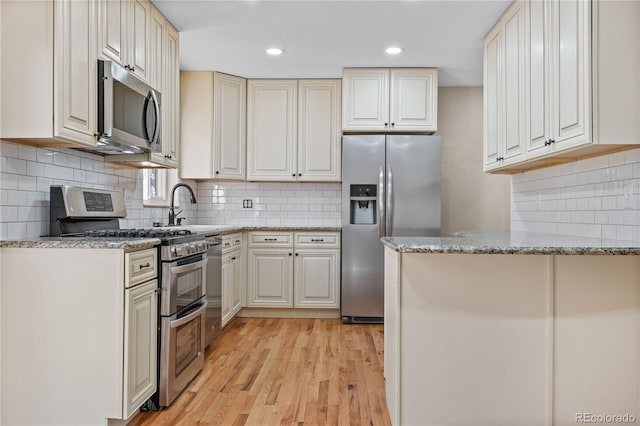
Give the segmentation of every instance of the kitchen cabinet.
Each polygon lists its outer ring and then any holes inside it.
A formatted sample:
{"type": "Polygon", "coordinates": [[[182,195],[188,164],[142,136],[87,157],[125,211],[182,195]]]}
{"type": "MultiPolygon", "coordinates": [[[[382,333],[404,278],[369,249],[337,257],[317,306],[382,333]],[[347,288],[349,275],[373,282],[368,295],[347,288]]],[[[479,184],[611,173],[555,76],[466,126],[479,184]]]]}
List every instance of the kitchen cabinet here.
{"type": "Polygon", "coordinates": [[[197,179],[224,179],[245,180],[246,122],[246,79],[217,72],[180,72],[181,90],[181,144],[180,173],[182,178],[197,179]]]}
{"type": "Polygon", "coordinates": [[[247,180],[268,181],[339,181],[341,172],[341,157],[339,128],[341,83],[337,80],[248,80],[247,93],[247,180]]]}
{"type": "Polygon", "coordinates": [[[3,386],[0,424],[66,424],[105,425],[108,419],[127,420],[157,389],[157,368],[157,249],[153,247],[139,251],[111,248],[0,248],[2,289],[1,310],[2,358],[1,373],[3,386]],[[36,400],[39,409],[32,409],[36,400]],[[86,397],[89,389],[92,397],[86,397]]]}
{"type": "Polygon", "coordinates": [[[343,73],[342,114],[342,130],[352,132],[362,131],[389,132],[399,131],[432,132],[437,131],[437,68],[344,68],[343,73]]]}
{"type": "Polygon", "coordinates": [[[485,38],[484,67],[484,117],[485,121],[484,132],[484,169],[489,170],[520,161],[524,158],[525,122],[525,107],[524,103],[525,87],[525,39],[526,9],[524,1],[515,1],[485,38]]]}
{"type": "Polygon", "coordinates": [[[221,288],[222,310],[222,317],[221,326],[224,327],[230,320],[234,318],[241,308],[242,267],[242,232],[225,236],[222,240],[222,283],[221,288]]]}
{"type": "Polygon", "coordinates": [[[96,2],[84,0],[72,1],[40,2],[0,2],[0,36],[2,40],[2,60],[0,66],[0,83],[2,87],[0,126],[0,137],[4,140],[38,146],[90,147],[96,145],[95,135],[97,127],[96,97],[97,65],[95,52],[96,34],[96,2]]]}
{"type": "Polygon", "coordinates": [[[150,24],[150,34],[149,38],[150,42],[149,51],[149,68],[148,79],[151,86],[157,88],[163,87],[163,65],[164,57],[165,35],[165,27],[169,24],[161,13],[154,7],[152,6],[150,24]]]}
{"type": "Polygon", "coordinates": [[[131,71],[143,81],[151,83],[150,77],[151,23],[152,12],[154,8],[148,0],[98,0],[98,38],[99,52],[102,57],[115,61],[126,69],[131,71]]]}
{"type": "MultiPolygon", "coordinates": [[[[511,134],[515,134],[515,129],[524,128],[524,154],[509,162],[498,160],[499,165],[491,164],[493,143],[489,134],[485,131],[485,171],[504,173],[515,173],[623,150],[637,148],[640,144],[640,128],[635,124],[640,116],[640,97],[637,77],[640,73],[640,5],[636,2],[525,0],[522,4],[524,20],[525,67],[524,113],[520,117],[518,126],[513,124],[511,134]]],[[[515,118],[514,99],[491,90],[485,90],[485,106],[489,106],[489,113],[485,115],[485,129],[494,128],[492,104],[504,116],[510,112],[515,118]]],[[[492,62],[491,38],[485,39],[485,77],[492,72],[489,68],[492,62]]],[[[507,49],[502,50],[496,60],[510,63],[507,49]]],[[[514,4],[500,20],[504,21],[518,7],[514,4]]],[[[508,143],[516,139],[507,134],[508,143]]]]}
{"type": "Polygon", "coordinates": [[[249,254],[247,306],[252,307],[319,308],[339,309],[339,277],[340,265],[339,232],[297,232],[293,233],[261,232],[250,232],[249,237],[249,254]]]}
{"type": "Polygon", "coordinates": [[[124,350],[125,356],[124,374],[125,374],[124,396],[126,403],[125,419],[129,417],[155,392],[157,384],[157,292],[158,284],[156,279],[149,282],[130,289],[125,290],[125,346],[124,350]]]}

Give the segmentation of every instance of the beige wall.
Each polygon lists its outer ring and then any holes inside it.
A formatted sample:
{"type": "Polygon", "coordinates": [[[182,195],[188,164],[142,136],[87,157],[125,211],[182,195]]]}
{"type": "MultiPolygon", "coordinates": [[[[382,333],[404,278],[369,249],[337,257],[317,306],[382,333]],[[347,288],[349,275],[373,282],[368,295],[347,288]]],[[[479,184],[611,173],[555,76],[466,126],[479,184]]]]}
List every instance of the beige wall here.
{"type": "Polygon", "coordinates": [[[442,193],[442,235],[449,235],[453,232],[461,230],[510,230],[510,176],[483,174],[482,167],[483,146],[482,129],[482,107],[483,99],[482,87],[439,87],[438,133],[442,139],[441,189],[442,193]]]}

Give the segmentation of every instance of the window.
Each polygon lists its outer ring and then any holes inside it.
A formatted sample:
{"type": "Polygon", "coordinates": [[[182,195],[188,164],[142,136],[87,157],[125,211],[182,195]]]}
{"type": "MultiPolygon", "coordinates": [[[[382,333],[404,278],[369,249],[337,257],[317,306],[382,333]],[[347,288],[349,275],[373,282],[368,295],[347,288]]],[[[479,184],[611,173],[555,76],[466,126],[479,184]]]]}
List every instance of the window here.
{"type": "MultiPolygon", "coordinates": [[[[143,207],[169,207],[170,203],[170,192],[174,185],[179,182],[176,169],[143,169],[143,207]]],[[[175,205],[178,206],[178,201],[176,198],[175,205]]]]}

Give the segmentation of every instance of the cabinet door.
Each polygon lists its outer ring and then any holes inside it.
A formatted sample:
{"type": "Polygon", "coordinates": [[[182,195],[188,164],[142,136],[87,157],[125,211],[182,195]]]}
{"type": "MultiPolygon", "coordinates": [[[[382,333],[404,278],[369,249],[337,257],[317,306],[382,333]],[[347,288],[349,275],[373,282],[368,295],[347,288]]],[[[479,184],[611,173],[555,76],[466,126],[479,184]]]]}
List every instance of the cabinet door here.
{"type": "Polygon", "coordinates": [[[54,48],[54,87],[54,136],[63,139],[88,145],[95,145],[96,119],[97,115],[96,108],[97,103],[96,96],[97,66],[95,54],[95,2],[84,0],[80,1],[55,1],[54,48]]]}
{"type": "Polygon", "coordinates": [[[98,46],[99,54],[123,66],[128,65],[126,54],[126,48],[127,6],[130,0],[100,0],[96,3],[98,8],[98,46]]]}
{"type": "Polygon", "coordinates": [[[161,90],[163,81],[162,80],[162,71],[164,59],[164,34],[166,21],[162,14],[156,9],[152,7],[150,23],[149,49],[148,80],[152,87],[161,90]]]}
{"type": "Polygon", "coordinates": [[[219,73],[214,73],[213,102],[213,118],[214,122],[213,126],[214,136],[213,140],[215,147],[215,178],[244,180],[245,174],[246,121],[246,79],[219,73]]]}
{"type": "Polygon", "coordinates": [[[591,4],[582,0],[565,0],[551,3],[552,26],[551,41],[551,51],[554,57],[552,74],[554,95],[550,97],[554,102],[553,109],[554,113],[552,138],[555,149],[563,149],[591,142],[591,74],[590,70],[591,58],[591,4]]]}
{"type": "Polygon", "coordinates": [[[298,181],[340,181],[341,171],[340,126],[341,84],[340,80],[300,80],[298,84],[298,181]]]}
{"type": "Polygon", "coordinates": [[[180,101],[179,80],[180,76],[179,71],[179,57],[178,34],[171,25],[167,23],[164,34],[164,63],[162,80],[163,84],[161,94],[162,119],[161,126],[162,153],[154,153],[153,156],[156,161],[171,167],[178,167],[179,162],[180,136],[180,101]]]}
{"type": "Polygon", "coordinates": [[[548,22],[549,10],[549,2],[542,0],[532,0],[528,3],[527,30],[527,53],[529,60],[529,65],[527,69],[527,92],[529,101],[527,107],[527,154],[529,158],[548,153],[551,148],[545,144],[550,138],[551,130],[550,122],[551,114],[548,96],[550,96],[551,58],[549,51],[551,27],[548,22]]]}
{"type": "Polygon", "coordinates": [[[222,319],[221,326],[226,325],[232,317],[233,314],[232,309],[233,294],[234,290],[233,286],[235,281],[234,276],[235,271],[233,263],[232,256],[228,255],[223,257],[222,262],[222,284],[221,288],[222,294],[222,319]]]}
{"type": "Polygon", "coordinates": [[[214,177],[214,157],[212,132],[213,103],[212,99],[213,93],[213,73],[206,71],[180,71],[181,111],[181,138],[180,177],[187,179],[210,179],[214,177]]]}
{"type": "Polygon", "coordinates": [[[156,391],[157,357],[157,279],[125,291],[125,319],[124,376],[125,380],[124,389],[125,412],[123,418],[128,418],[156,391]]]}
{"type": "Polygon", "coordinates": [[[248,284],[247,305],[251,307],[282,307],[289,308],[293,307],[292,293],[293,257],[293,248],[261,248],[249,250],[248,284]]]}
{"type": "Polygon", "coordinates": [[[266,180],[289,181],[296,180],[297,173],[295,169],[297,140],[297,80],[248,80],[247,107],[247,180],[266,180]]]}
{"type": "Polygon", "coordinates": [[[526,87],[525,82],[525,69],[526,65],[525,58],[526,49],[525,38],[525,19],[526,9],[523,1],[515,1],[503,16],[501,20],[503,39],[503,103],[504,107],[503,114],[503,126],[504,130],[503,149],[504,164],[512,163],[524,159],[525,123],[525,105],[524,100],[526,87]]]}
{"type": "Polygon", "coordinates": [[[502,91],[500,83],[501,81],[501,58],[502,46],[501,39],[500,24],[498,23],[487,35],[485,39],[484,52],[484,106],[483,110],[484,116],[484,132],[483,136],[484,140],[484,169],[489,170],[494,169],[500,166],[500,158],[502,150],[502,140],[501,97],[502,91]]]}
{"type": "Polygon", "coordinates": [[[345,69],[343,73],[342,112],[342,128],[346,131],[379,131],[388,130],[389,126],[389,69],[345,69]]]}
{"type": "Polygon", "coordinates": [[[131,0],[129,12],[128,38],[129,48],[129,64],[134,74],[144,81],[148,81],[149,75],[149,51],[150,41],[151,3],[147,0],[131,0]]]}
{"type": "Polygon", "coordinates": [[[233,285],[233,289],[231,303],[231,308],[232,316],[234,316],[240,311],[241,307],[241,299],[242,281],[241,277],[242,271],[242,257],[239,252],[234,256],[232,257],[233,279],[234,277],[233,285]]]}
{"type": "Polygon", "coordinates": [[[437,128],[437,69],[390,69],[390,107],[389,126],[392,131],[422,131],[435,132],[437,128]]]}
{"type": "Polygon", "coordinates": [[[340,269],[339,260],[339,250],[296,250],[294,272],[295,281],[294,286],[295,308],[339,308],[339,273],[340,269]]]}

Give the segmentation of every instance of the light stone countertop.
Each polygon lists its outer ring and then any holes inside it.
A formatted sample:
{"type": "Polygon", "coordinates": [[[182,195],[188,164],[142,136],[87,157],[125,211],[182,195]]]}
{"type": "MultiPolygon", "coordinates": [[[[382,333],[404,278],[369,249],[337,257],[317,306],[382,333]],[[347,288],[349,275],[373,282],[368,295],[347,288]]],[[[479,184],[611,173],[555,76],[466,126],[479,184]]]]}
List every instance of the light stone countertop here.
{"type": "Polygon", "coordinates": [[[640,255],[640,244],[636,242],[615,240],[588,238],[540,233],[528,233],[500,231],[463,231],[455,233],[450,237],[385,237],[380,240],[384,245],[396,251],[404,253],[441,253],[464,254],[538,254],[547,255],[551,254],[566,255],[640,255]]]}
{"type": "Polygon", "coordinates": [[[0,248],[72,248],[95,249],[122,249],[126,251],[135,251],[150,248],[160,244],[160,239],[156,238],[139,238],[135,239],[129,238],[109,238],[65,237],[42,237],[35,239],[13,240],[6,240],[0,241],[0,248]]]}
{"type": "MultiPolygon", "coordinates": [[[[160,244],[160,240],[156,238],[114,238],[60,237],[42,237],[33,239],[11,240],[0,240],[0,248],[76,248],[99,249],[123,249],[129,251],[140,250],[160,244]]],[[[244,231],[285,231],[289,232],[314,231],[318,232],[329,231],[340,231],[341,227],[330,227],[278,226],[253,226],[231,225],[188,225],[172,227],[169,229],[186,229],[194,233],[200,233],[206,236],[221,235],[244,231]]]]}

